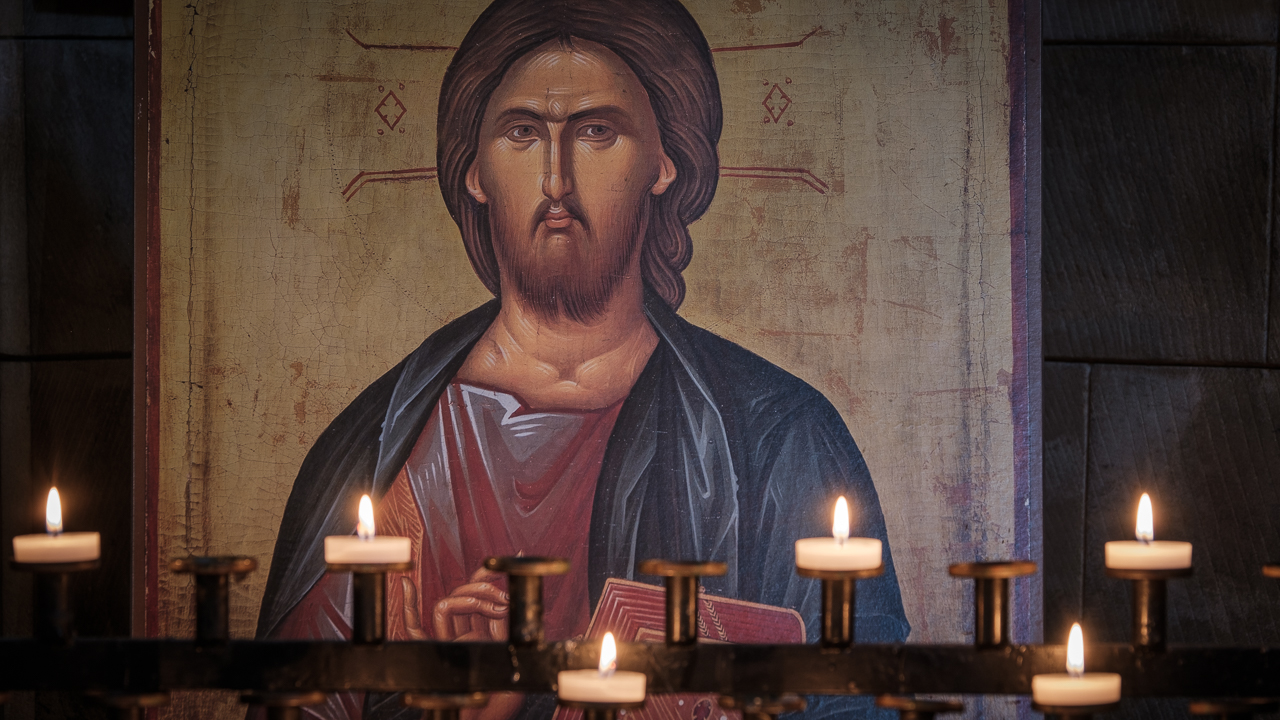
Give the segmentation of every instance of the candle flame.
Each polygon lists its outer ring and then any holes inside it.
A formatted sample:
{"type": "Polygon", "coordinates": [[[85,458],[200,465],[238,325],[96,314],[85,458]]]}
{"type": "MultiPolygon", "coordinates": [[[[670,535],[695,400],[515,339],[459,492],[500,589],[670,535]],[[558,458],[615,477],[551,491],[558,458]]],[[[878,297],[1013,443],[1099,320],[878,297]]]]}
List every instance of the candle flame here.
{"type": "Polygon", "coordinates": [[[372,540],[375,536],[375,527],[372,503],[368,494],[362,496],[360,501],[358,514],[359,520],[357,527],[357,534],[361,540],[372,540]]]}
{"type": "Polygon", "coordinates": [[[61,534],[63,527],[63,523],[59,493],[55,487],[49,491],[46,507],[46,529],[49,534],[54,535],[61,534]]]}
{"type": "Polygon", "coordinates": [[[1079,623],[1074,623],[1069,634],[1066,665],[1067,671],[1072,677],[1079,677],[1083,675],[1084,669],[1084,647],[1082,631],[1079,623]]]}
{"type": "Polygon", "coordinates": [[[599,674],[603,677],[607,677],[612,676],[617,667],[616,656],[617,658],[616,644],[612,632],[607,632],[604,637],[602,642],[599,662],[598,667],[599,674]]]}
{"type": "Polygon", "coordinates": [[[837,542],[841,544],[850,537],[850,523],[848,505],[845,498],[842,495],[837,501],[834,514],[833,527],[832,532],[837,542]]]}
{"type": "Polygon", "coordinates": [[[1137,514],[1136,533],[1137,540],[1144,543],[1148,543],[1154,541],[1153,516],[1151,501],[1148,494],[1144,493],[1141,497],[1137,514]]]}

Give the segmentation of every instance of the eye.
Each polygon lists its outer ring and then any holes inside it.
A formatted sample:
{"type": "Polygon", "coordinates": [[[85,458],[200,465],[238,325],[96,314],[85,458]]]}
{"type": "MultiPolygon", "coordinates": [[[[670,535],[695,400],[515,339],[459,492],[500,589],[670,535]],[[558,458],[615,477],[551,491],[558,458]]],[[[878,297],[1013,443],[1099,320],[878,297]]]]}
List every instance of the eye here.
{"type": "Polygon", "coordinates": [[[598,141],[608,140],[614,137],[615,133],[611,127],[601,124],[589,124],[581,127],[579,132],[580,136],[587,140],[598,141]]]}
{"type": "Polygon", "coordinates": [[[524,141],[533,139],[537,134],[536,128],[531,125],[518,125],[508,130],[507,137],[519,141],[524,141]]]}

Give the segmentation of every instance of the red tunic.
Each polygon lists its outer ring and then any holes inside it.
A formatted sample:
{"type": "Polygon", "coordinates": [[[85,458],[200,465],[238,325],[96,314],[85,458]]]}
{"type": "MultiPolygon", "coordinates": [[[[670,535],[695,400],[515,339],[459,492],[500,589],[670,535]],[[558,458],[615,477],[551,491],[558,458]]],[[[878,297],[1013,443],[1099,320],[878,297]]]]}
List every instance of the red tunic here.
{"type": "Polygon", "coordinates": [[[390,640],[412,639],[405,622],[402,577],[408,577],[417,589],[422,631],[432,637],[431,613],[435,603],[468,582],[488,556],[536,555],[568,558],[571,566],[568,575],[548,578],[544,587],[546,637],[555,641],[585,634],[590,618],[587,566],[588,538],[595,488],[607,443],[622,402],[602,410],[535,412],[510,394],[454,382],[442,397],[401,472],[379,506],[383,533],[411,538],[415,569],[388,577],[388,630],[390,640]]]}
{"type": "MultiPolygon", "coordinates": [[[[471,579],[486,557],[518,554],[563,557],[571,561],[568,575],[548,578],[544,587],[545,625],[549,641],[584,635],[590,620],[587,568],[589,530],[595,489],[608,440],[622,403],[594,411],[534,411],[509,393],[454,381],[441,397],[402,470],[377,506],[377,533],[411,538],[413,571],[388,575],[387,624],[389,640],[435,639],[431,621],[434,605],[471,579]],[[405,600],[416,593],[419,627],[412,628],[405,600]],[[402,578],[408,578],[415,592],[406,594],[402,578]]],[[[349,577],[327,574],[282,621],[272,638],[329,639],[350,638],[349,577]]],[[[360,696],[344,694],[335,696],[315,714],[325,717],[360,717],[360,696]]],[[[505,591],[505,579],[494,582],[505,591]]]]}

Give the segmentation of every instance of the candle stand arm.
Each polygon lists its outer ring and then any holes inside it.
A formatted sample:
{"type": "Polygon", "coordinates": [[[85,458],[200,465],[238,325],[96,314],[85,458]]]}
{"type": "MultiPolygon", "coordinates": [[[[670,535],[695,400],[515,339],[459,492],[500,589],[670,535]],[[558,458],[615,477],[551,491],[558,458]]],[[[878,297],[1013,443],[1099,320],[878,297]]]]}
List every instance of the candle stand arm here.
{"type": "Polygon", "coordinates": [[[698,606],[699,578],[703,576],[723,576],[727,571],[727,565],[721,562],[678,561],[651,559],[640,562],[637,569],[641,574],[663,576],[665,581],[665,638],[668,645],[683,645],[696,643],[698,636],[698,606]]]}
{"type": "Polygon", "coordinates": [[[1159,653],[1165,650],[1167,642],[1167,580],[1186,577],[1192,574],[1192,568],[1149,570],[1121,569],[1107,568],[1106,573],[1109,577],[1132,580],[1132,642],[1134,647],[1150,653],[1159,653]]]}
{"type": "MultiPolygon", "coordinates": [[[[598,643],[564,642],[513,649],[505,643],[389,642],[374,645],[334,641],[231,641],[214,647],[186,640],[80,639],[69,645],[26,639],[0,639],[0,691],[59,690],[139,693],[201,689],[226,689],[278,692],[359,690],[451,694],[482,692],[550,692],[560,670],[595,667],[598,643]]],[[[836,652],[815,644],[746,645],[714,644],[674,647],[662,643],[619,643],[619,669],[647,673],[650,693],[701,692],[728,695],[835,694],[1030,694],[1032,675],[1062,671],[1066,649],[1060,645],[1012,645],[998,653],[965,645],[858,645],[836,652]]],[[[1090,670],[1121,673],[1126,697],[1280,697],[1280,649],[1172,646],[1163,654],[1149,655],[1126,643],[1090,645],[1090,670]]]]}

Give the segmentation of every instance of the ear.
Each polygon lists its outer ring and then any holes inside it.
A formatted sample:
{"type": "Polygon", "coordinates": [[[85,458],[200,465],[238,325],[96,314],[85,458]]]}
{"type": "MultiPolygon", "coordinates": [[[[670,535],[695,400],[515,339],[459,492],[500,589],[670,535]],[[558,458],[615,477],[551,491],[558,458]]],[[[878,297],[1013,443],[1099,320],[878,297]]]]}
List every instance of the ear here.
{"type": "Polygon", "coordinates": [[[651,188],[651,194],[656,195],[662,195],[675,180],[677,176],[677,172],[673,162],[664,151],[661,158],[659,176],[657,180],[651,188]]]}
{"type": "Polygon", "coordinates": [[[483,204],[487,203],[487,196],[481,187],[479,180],[479,175],[478,164],[473,162],[466,174],[465,178],[465,182],[468,192],[478,203],[483,204]]]}

